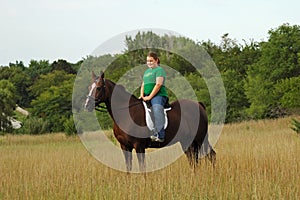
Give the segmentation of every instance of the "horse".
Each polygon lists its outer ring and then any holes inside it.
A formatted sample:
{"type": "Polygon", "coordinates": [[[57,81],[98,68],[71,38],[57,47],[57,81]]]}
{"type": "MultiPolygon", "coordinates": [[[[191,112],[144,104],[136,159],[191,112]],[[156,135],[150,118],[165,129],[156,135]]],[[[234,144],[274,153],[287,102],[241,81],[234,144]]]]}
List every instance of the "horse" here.
{"type": "Polygon", "coordinates": [[[113,132],[115,137],[119,142],[125,158],[126,169],[128,173],[132,170],[132,150],[135,149],[137,155],[140,172],[145,172],[146,167],[145,160],[145,148],[161,148],[179,142],[183,151],[186,155],[190,164],[195,167],[200,159],[201,152],[205,151],[207,157],[214,166],[216,158],[216,153],[208,141],[208,120],[206,110],[203,103],[185,99],[175,101],[170,104],[171,108],[167,113],[169,123],[165,130],[165,139],[163,143],[151,141],[150,136],[151,133],[149,129],[141,129],[136,127],[146,127],[145,110],[142,99],[139,99],[132,94],[126,91],[124,87],[104,78],[104,72],[101,71],[100,75],[96,76],[92,71],[92,85],[89,86],[89,93],[84,106],[87,111],[92,111],[103,103],[113,121],[113,132]],[[196,114],[192,114],[196,110],[196,114]]]}

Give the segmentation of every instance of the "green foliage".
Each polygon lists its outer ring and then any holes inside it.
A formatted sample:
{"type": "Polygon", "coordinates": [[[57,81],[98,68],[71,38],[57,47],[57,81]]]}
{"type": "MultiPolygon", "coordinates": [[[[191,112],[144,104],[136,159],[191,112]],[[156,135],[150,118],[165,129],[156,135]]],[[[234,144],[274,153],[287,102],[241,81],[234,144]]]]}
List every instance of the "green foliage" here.
{"type": "Polygon", "coordinates": [[[298,56],[300,49],[300,26],[298,25],[291,26],[288,24],[284,24],[275,29],[269,31],[270,38],[268,42],[262,44],[262,61],[261,59],[262,64],[265,64],[264,68],[265,72],[269,72],[269,74],[266,74],[270,80],[274,81],[286,78],[299,76],[300,74],[298,56]]]}
{"type": "Polygon", "coordinates": [[[70,116],[70,118],[64,121],[63,125],[64,127],[64,131],[67,136],[69,136],[76,135],[77,131],[75,126],[73,116],[70,116]]]}
{"type": "Polygon", "coordinates": [[[249,102],[246,95],[244,88],[244,84],[247,76],[247,72],[250,65],[256,63],[260,56],[260,53],[258,44],[252,41],[250,44],[246,43],[243,45],[238,44],[235,40],[230,39],[228,34],[223,34],[221,44],[218,46],[210,42],[202,42],[202,45],[211,56],[218,68],[221,72],[222,77],[226,91],[227,105],[227,109],[226,122],[230,122],[239,121],[247,119],[246,110],[249,106],[249,102]]]}
{"type": "Polygon", "coordinates": [[[28,75],[31,77],[31,80],[36,80],[40,75],[50,73],[51,71],[51,67],[49,61],[45,60],[35,61],[37,60],[31,60],[29,64],[29,66],[27,70],[28,75]]]}
{"type": "Polygon", "coordinates": [[[12,125],[9,119],[9,118],[13,116],[14,112],[13,111],[16,105],[15,87],[14,86],[10,81],[6,80],[0,80],[0,131],[7,132],[11,132],[12,130],[12,125]]]}
{"type": "MultiPolygon", "coordinates": [[[[95,114],[91,112],[81,112],[79,113],[74,113],[74,121],[77,131],[77,133],[82,134],[80,133],[87,132],[91,132],[99,130],[100,128],[104,129],[101,125],[98,120],[95,119],[95,114]]],[[[110,119],[109,117],[108,119],[110,119]]],[[[102,120],[101,121],[102,123],[102,120]]]]}
{"type": "Polygon", "coordinates": [[[107,130],[112,129],[113,125],[113,122],[111,118],[108,113],[109,112],[98,112],[96,113],[98,120],[99,124],[102,130],[107,130]]]}
{"type": "Polygon", "coordinates": [[[145,54],[141,53],[141,51],[136,51],[135,50],[141,49],[155,47],[163,47],[161,40],[161,37],[151,31],[147,32],[138,32],[133,39],[131,36],[127,36],[125,40],[125,43],[128,51],[134,52],[134,50],[136,53],[134,59],[133,57],[134,60],[143,61],[145,60],[145,54]]]}
{"type": "MultiPolygon", "coordinates": [[[[74,77],[57,83],[60,86],[53,85],[48,88],[44,88],[44,90],[36,99],[31,102],[31,107],[32,105],[31,111],[32,115],[44,118],[49,120],[50,126],[50,132],[58,132],[63,131],[63,124],[65,120],[69,118],[72,114],[71,107],[72,109],[72,91],[73,87],[74,77]]],[[[47,76],[46,74],[45,80],[47,80],[47,76]]],[[[51,74],[48,75],[51,77],[51,74]]]]}
{"type": "Polygon", "coordinates": [[[20,129],[16,131],[16,133],[25,134],[31,134],[35,135],[49,133],[50,130],[49,129],[50,125],[48,121],[44,119],[32,116],[28,116],[23,122],[23,127],[20,129]]]}
{"type": "Polygon", "coordinates": [[[64,60],[59,59],[58,61],[54,61],[51,65],[52,72],[53,71],[57,70],[59,71],[63,71],[69,74],[76,74],[76,71],[72,65],[73,64],[71,64],[64,60]]]}
{"type": "Polygon", "coordinates": [[[291,129],[295,131],[296,131],[296,133],[300,134],[300,121],[297,120],[293,118],[291,121],[291,125],[292,125],[291,129]]]}
{"type": "Polygon", "coordinates": [[[222,36],[220,44],[215,44],[210,41],[195,42],[187,38],[183,37],[164,35],[158,35],[152,32],[140,32],[134,37],[129,36],[125,38],[125,46],[124,53],[115,55],[88,56],[75,64],[69,63],[64,60],[58,60],[51,63],[45,60],[37,61],[31,60],[28,67],[24,66],[23,62],[10,63],[7,67],[0,67],[0,107],[0,113],[6,113],[1,115],[1,126],[10,127],[9,122],[6,117],[14,115],[12,111],[16,103],[22,107],[30,109],[32,117],[41,118],[48,123],[47,131],[53,132],[64,131],[70,134],[76,132],[72,120],[72,113],[85,124],[74,122],[79,133],[85,130],[93,131],[99,129],[99,123],[102,129],[110,129],[113,122],[107,113],[96,112],[97,121],[93,121],[94,116],[87,113],[81,115],[77,115],[82,109],[91,81],[91,72],[94,71],[98,75],[100,71],[105,69],[106,78],[123,85],[127,91],[138,97],[147,53],[152,50],[157,52],[163,67],[173,69],[167,72],[167,83],[171,102],[179,98],[190,97],[194,95],[197,100],[205,104],[209,116],[218,119],[218,114],[211,116],[212,108],[216,114],[224,107],[219,99],[213,99],[217,94],[220,87],[211,74],[215,64],[220,72],[225,86],[227,99],[226,122],[233,122],[248,119],[255,119],[279,117],[289,113],[298,113],[300,106],[300,39],[300,26],[285,24],[269,31],[268,41],[259,42],[251,41],[240,45],[235,39],[231,39],[227,33],[222,36]],[[191,94],[184,84],[177,84],[186,81],[192,86],[194,94],[191,94]],[[200,59],[196,60],[201,48],[205,49],[209,55],[204,54],[200,59]],[[196,65],[204,66],[201,72],[194,70],[196,65]],[[216,94],[210,94],[208,86],[212,87],[216,94]],[[209,56],[213,59],[214,63],[206,63],[209,56]],[[212,100],[218,104],[213,109],[211,105],[212,100]],[[75,73],[78,72],[75,83],[75,73]]]}
{"type": "Polygon", "coordinates": [[[5,79],[10,81],[14,86],[16,90],[15,93],[16,103],[21,106],[26,107],[29,105],[30,101],[29,94],[28,96],[27,88],[30,86],[31,82],[30,78],[25,71],[25,70],[24,66],[22,66],[15,64],[9,64],[12,66],[8,67],[4,67],[0,68],[0,80],[5,79]]]}
{"type": "Polygon", "coordinates": [[[64,81],[74,80],[74,78],[75,78],[73,74],[68,74],[64,71],[58,70],[56,70],[54,71],[44,75],[42,75],[35,81],[33,85],[28,88],[28,90],[31,96],[35,98],[36,98],[41,95],[44,91],[48,89],[52,86],[58,86],[58,87],[62,85],[64,81]]]}
{"type": "Polygon", "coordinates": [[[226,94],[227,106],[227,115],[226,122],[240,121],[245,120],[246,116],[245,111],[249,104],[245,94],[243,86],[244,86],[244,77],[236,71],[231,69],[226,71],[222,74],[222,75],[227,95],[226,94]]]}
{"type": "Polygon", "coordinates": [[[274,92],[274,96],[280,103],[284,108],[292,109],[295,108],[299,108],[300,106],[300,76],[298,77],[287,78],[277,82],[277,83],[274,88],[275,88],[274,92]]]}
{"type": "Polygon", "coordinates": [[[295,95],[295,92],[290,93],[284,97],[280,97],[280,93],[289,85],[285,80],[291,78],[300,76],[300,68],[298,56],[300,49],[300,26],[289,26],[288,24],[284,24],[276,29],[268,31],[270,36],[268,42],[261,42],[261,56],[257,62],[252,65],[248,70],[245,86],[245,92],[250,103],[250,107],[247,111],[251,118],[263,118],[273,116],[273,117],[282,116],[283,112],[279,112],[274,116],[274,110],[283,110],[282,107],[289,106],[295,103],[288,102],[292,99],[290,95],[295,95]],[[283,83],[283,87],[279,85],[283,83]]]}
{"type": "Polygon", "coordinates": [[[203,103],[206,107],[206,112],[207,110],[209,117],[211,113],[211,101],[209,92],[206,84],[203,78],[197,73],[190,73],[185,76],[185,77],[193,89],[197,97],[197,99],[198,101],[203,103]]]}

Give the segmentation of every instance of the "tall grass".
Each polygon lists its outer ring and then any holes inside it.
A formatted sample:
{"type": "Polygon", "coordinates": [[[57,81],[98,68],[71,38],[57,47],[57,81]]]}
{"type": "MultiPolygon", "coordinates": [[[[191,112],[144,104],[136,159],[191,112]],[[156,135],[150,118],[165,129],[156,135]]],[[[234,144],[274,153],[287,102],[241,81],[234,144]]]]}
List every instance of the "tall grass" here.
{"type": "Polygon", "coordinates": [[[194,172],[188,164],[187,159],[183,156],[171,165],[161,170],[149,173],[145,176],[138,174],[128,174],[113,170],[96,161],[85,149],[77,137],[67,137],[63,134],[36,136],[14,136],[6,135],[0,137],[0,199],[296,199],[300,197],[300,137],[289,128],[290,118],[283,119],[242,123],[225,125],[223,132],[215,148],[217,152],[217,162],[214,170],[210,164],[203,162],[194,172]]]}

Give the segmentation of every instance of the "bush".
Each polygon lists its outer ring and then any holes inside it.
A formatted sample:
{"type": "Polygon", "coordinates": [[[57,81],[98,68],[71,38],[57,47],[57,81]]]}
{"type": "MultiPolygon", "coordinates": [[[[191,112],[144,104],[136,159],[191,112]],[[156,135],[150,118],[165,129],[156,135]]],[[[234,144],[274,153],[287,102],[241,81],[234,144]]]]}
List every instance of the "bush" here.
{"type": "Polygon", "coordinates": [[[34,135],[48,133],[49,131],[49,122],[41,118],[35,117],[29,116],[31,117],[26,118],[24,122],[23,123],[23,127],[17,131],[19,132],[17,133],[26,134],[32,134],[34,135]]]}
{"type": "Polygon", "coordinates": [[[76,134],[77,132],[74,121],[73,116],[70,116],[70,118],[64,121],[66,122],[63,123],[64,129],[64,131],[67,136],[77,135],[76,134]]]}
{"type": "Polygon", "coordinates": [[[293,118],[291,122],[292,126],[291,129],[295,131],[299,134],[300,134],[300,121],[297,120],[293,118]]]}

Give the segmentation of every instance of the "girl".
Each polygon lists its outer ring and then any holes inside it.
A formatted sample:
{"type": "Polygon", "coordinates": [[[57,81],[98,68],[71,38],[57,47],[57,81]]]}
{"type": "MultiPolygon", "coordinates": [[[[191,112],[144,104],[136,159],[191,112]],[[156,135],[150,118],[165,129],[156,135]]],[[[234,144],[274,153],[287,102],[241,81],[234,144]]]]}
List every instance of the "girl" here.
{"type": "Polygon", "coordinates": [[[160,65],[160,60],[155,52],[150,52],[147,56],[147,66],[149,67],[144,73],[142,86],[141,84],[140,97],[145,101],[150,101],[152,106],[152,110],[154,119],[154,124],[155,128],[154,131],[154,135],[151,135],[150,137],[152,141],[160,142],[164,142],[165,134],[164,126],[165,122],[164,110],[164,106],[167,101],[168,97],[167,91],[165,85],[164,85],[166,77],[166,73],[164,69],[160,65]]]}

